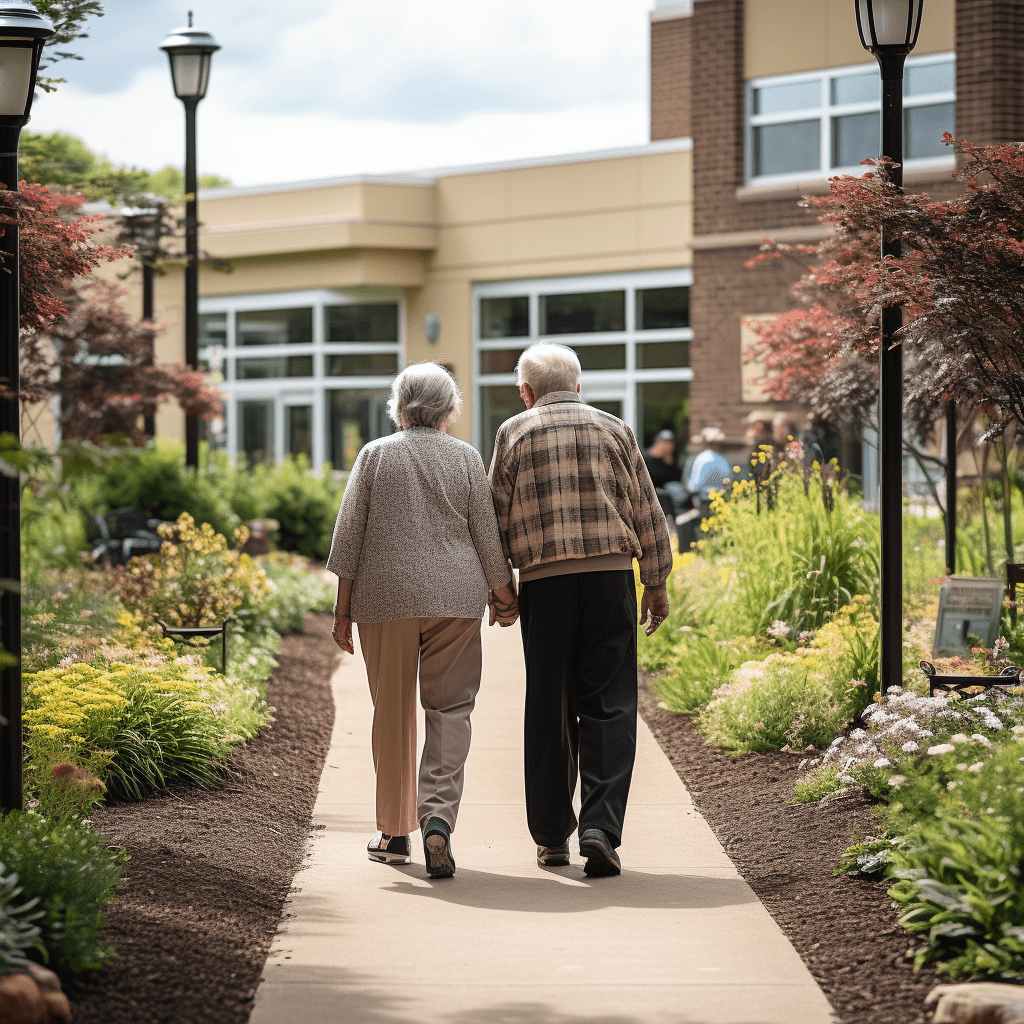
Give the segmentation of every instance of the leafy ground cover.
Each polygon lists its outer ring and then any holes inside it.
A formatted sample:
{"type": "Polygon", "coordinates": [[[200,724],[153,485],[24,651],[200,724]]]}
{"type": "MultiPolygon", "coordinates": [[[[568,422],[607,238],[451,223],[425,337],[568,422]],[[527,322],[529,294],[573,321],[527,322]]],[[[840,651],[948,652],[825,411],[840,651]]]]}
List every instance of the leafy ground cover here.
{"type": "Polygon", "coordinates": [[[0,826],[0,970],[16,968],[26,957],[45,961],[67,979],[102,968],[114,953],[103,934],[105,911],[127,858],[92,829],[92,819],[106,801],[138,801],[174,787],[223,785],[231,776],[234,753],[274,720],[266,689],[284,634],[303,629],[308,611],[329,611],[334,600],[331,586],[311,575],[301,557],[280,554],[256,560],[238,551],[247,534],[241,526],[231,544],[208,524],[199,525],[185,512],[172,524],[164,524],[162,550],[110,571],[31,566],[22,597],[25,622],[23,652],[26,812],[8,814],[0,826]],[[219,641],[196,648],[163,637],[160,620],[175,626],[218,624],[231,621],[226,671],[222,673],[219,641]]]}
{"type": "MultiPolygon", "coordinates": [[[[1024,981],[1024,907],[1020,874],[1024,854],[1024,691],[987,691],[964,697],[929,697],[919,661],[927,657],[941,670],[989,676],[1024,653],[1024,626],[1006,627],[994,650],[976,649],[964,658],[932,660],[929,650],[944,562],[940,521],[907,518],[904,584],[907,596],[903,686],[878,697],[878,522],[841,488],[830,469],[805,471],[797,460],[788,460],[765,479],[740,483],[718,498],[699,549],[678,558],[671,580],[673,612],[651,644],[641,644],[641,662],[662,711],[687,715],[704,739],[734,757],[802,752],[790,795],[795,804],[823,804],[866,799],[875,807],[867,826],[859,820],[852,844],[835,862],[839,871],[881,881],[900,911],[898,924],[912,936],[910,963],[953,978],[993,977],[1024,981]]],[[[980,527],[972,520],[961,536],[980,527]]]]}

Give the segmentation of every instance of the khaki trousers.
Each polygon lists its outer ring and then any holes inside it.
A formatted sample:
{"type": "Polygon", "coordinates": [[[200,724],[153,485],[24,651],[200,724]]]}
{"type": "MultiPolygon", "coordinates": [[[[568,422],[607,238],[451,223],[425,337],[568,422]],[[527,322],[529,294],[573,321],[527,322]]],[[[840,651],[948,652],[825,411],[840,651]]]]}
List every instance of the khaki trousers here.
{"type": "Polygon", "coordinates": [[[390,836],[409,835],[436,815],[454,830],[464,782],[464,767],[471,741],[470,715],[479,689],[482,663],[479,619],[425,617],[356,624],[373,702],[372,750],[376,776],[376,803],[377,829],[390,836]],[[418,673],[420,700],[426,714],[426,734],[419,771],[418,800],[416,781],[417,715],[415,705],[418,673]]]}

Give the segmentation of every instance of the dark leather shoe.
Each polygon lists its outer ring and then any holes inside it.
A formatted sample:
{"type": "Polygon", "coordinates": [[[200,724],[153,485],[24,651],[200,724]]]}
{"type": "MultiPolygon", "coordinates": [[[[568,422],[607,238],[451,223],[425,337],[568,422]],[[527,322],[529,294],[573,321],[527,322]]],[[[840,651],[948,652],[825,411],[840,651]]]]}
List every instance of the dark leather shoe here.
{"type": "Polygon", "coordinates": [[[537,846],[537,864],[543,867],[566,866],[570,863],[569,844],[567,840],[558,846],[537,846]]]}
{"type": "Polygon", "coordinates": [[[367,852],[370,860],[390,864],[409,864],[411,860],[411,843],[408,836],[390,836],[378,831],[367,847],[367,852]]]}
{"type": "Polygon", "coordinates": [[[453,877],[456,867],[450,846],[450,831],[446,821],[435,817],[429,820],[423,831],[424,852],[428,876],[432,878],[453,877]]]}
{"type": "Polygon", "coordinates": [[[621,873],[621,862],[607,835],[601,829],[588,829],[580,834],[580,854],[587,859],[583,870],[587,876],[598,877],[618,875],[621,873]]]}

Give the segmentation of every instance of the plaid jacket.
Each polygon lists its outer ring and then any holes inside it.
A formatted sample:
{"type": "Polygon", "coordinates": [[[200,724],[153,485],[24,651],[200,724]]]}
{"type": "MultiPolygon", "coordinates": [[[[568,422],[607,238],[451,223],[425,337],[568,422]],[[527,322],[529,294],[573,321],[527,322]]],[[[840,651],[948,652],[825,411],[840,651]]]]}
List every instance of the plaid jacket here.
{"type": "Polygon", "coordinates": [[[514,567],[522,569],[547,562],[609,554],[628,554],[639,560],[641,581],[646,587],[663,585],[671,570],[673,558],[667,524],[637,442],[630,428],[616,417],[581,403],[576,392],[553,392],[542,397],[533,408],[506,421],[498,430],[490,472],[490,482],[503,546],[514,567]]]}

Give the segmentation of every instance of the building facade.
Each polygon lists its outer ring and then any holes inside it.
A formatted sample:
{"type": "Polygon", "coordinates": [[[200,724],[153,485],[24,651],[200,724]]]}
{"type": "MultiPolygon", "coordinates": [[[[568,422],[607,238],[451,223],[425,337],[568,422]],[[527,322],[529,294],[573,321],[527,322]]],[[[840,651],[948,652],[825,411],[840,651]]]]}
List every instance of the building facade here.
{"type": "MultiPolygon", "coordinates": [[[[211,428],[211,441],[255,461],[293,453],[346,470],[365,441],[391,430],[384,409],[390,379],[406,363],[430,358],[449,365],[465,392],[465,412],[453,431],[489,456],[497,425],[520,408],[513,370],[522,347],[544,337],[566,342],[581,355],[584,399],[623,417],[643,441],[667,426],[684,436],[706,425],[718,425],[740,450],[748,415],[765,407],[802,419],[802,411],[767,399],[755,384],[760,370],[744,361],[752,320],[791,309],[794,272],[778,263],[754,270],[744,267],[765,237],[791,242],[820,241],[824,231],[799,197],[826,191],[830,175],[862,172],[860,160],[877,155],[879,127],[878,67],[860,45],[852,0],[658,0],[650,20],[650,144],[633,149],[481,167],[210,191],[201,195],[202,249],[231,262],[230,274],[201,273],[201,359],[223,376],[225,419],[211,428]]],[[[954,194],[955,158],[940,140],[944,130],[980,143],[1024,138],[1024,10],[1018,0],[927,0],[919,44],[906,66],[905,185],[942,198],[954,194]]],[[[159,358],[181,360],[181,278],[171,273],[159,283],[157,316],[170,326],[159,342],[159,358]]],[[[169,406],[159,412],[158,432],[181,436],[181,412],[169,406]]]]}

